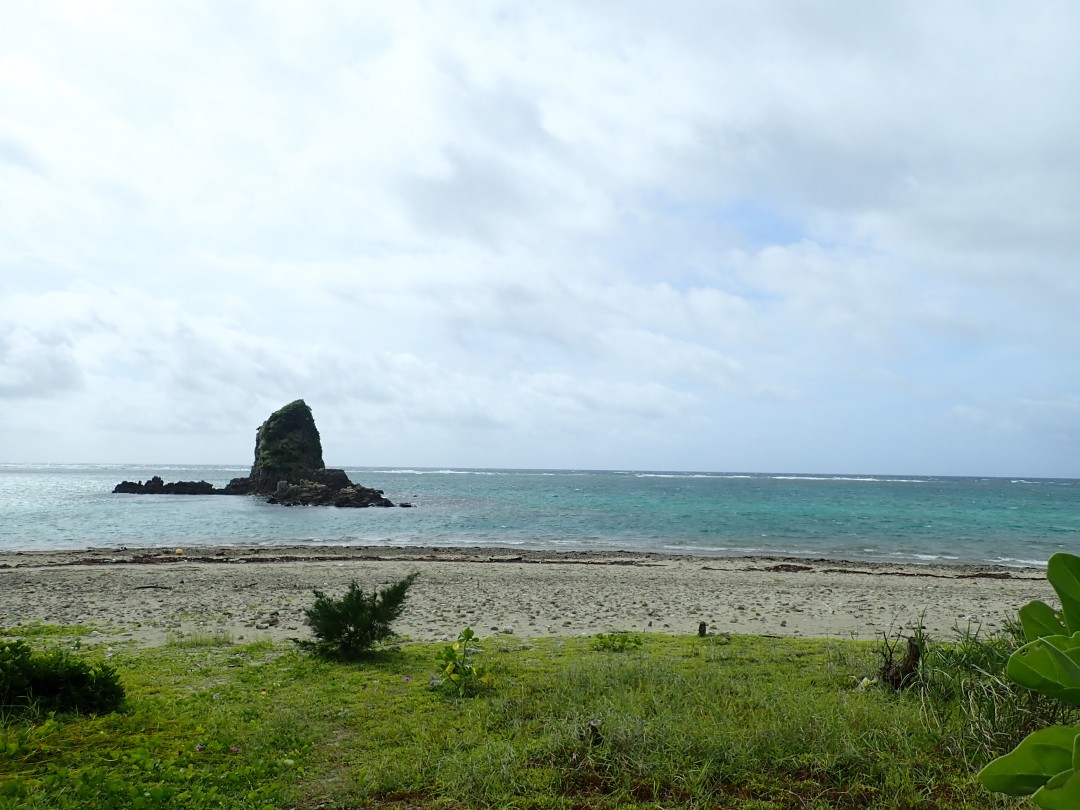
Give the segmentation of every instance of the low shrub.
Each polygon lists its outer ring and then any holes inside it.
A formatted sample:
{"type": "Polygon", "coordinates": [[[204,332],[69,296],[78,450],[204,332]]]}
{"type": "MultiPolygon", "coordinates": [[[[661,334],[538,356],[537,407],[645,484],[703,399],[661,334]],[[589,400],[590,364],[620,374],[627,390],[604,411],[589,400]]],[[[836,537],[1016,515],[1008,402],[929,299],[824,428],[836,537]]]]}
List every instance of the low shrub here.
{"type": "Polygon", "coordinates": [[[122,705],[125,693],[115,669],[104,663],[91,664],[63,650],[54,650],[44,653],[34,653],[26,641],[19,640],[0,643],[0,710],[16,714],[33,711],[58,712],[109,713],[122,705]]]}
{"type": "Polygon", "coordinates": [[[418,573],[413,573],[383,590],[366,593],[355,580],[351,582],[346,593],[340,598],[331,597],[318,590],[314,591],[315,603],[304,611],[316,640],[297,640],[298,645],[322,658],[350,661],[364,656],[378,643],[392,636],[391,623],[398,618],[403,610],[407,593],[418,573]]]}

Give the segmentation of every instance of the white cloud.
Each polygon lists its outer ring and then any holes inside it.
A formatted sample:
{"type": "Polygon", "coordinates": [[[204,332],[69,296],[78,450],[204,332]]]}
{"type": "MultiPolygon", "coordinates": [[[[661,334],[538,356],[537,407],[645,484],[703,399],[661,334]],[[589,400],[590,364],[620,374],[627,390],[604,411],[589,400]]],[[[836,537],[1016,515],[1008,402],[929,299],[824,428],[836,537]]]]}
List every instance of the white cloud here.
{"type": "Polygon", "coordinates": [[[1069,103],[1080,62],[1068,38],[1080,20],[1072,5],[798,3],[453,5],[426,3],[83,3],[70,1],[13,7],[0,37],[0,418],[18,431],[4,446],[14,459],[246,461],[251,431],[273,407],[306,396],[340,462],[833,470],[906,467],[909,471],[1080,475],[1070,419],[1080,376],[1071,348],[1079,337],[1080,279],[1072,269],[1078,244],[1080,117],[1069,103]],[[970,448],[994,442],[995,455],[970,448]]]}
{"type": "Polygon", "coordinates": [[[34,334],[23,328],[17,327],[7,334],[0,334],[0,398],[27,399],[45,398],[78,388],[82,384],[79,369],[71,354],[70,347],[62,336],[46,334],[34,334]]]}

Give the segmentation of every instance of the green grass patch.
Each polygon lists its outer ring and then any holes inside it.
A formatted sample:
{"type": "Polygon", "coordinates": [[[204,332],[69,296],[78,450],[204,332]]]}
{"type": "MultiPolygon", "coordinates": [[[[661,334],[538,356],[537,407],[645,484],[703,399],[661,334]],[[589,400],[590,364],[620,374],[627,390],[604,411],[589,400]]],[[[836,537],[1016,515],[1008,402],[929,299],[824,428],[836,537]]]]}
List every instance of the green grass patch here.
{"type": "MultiPolygon", "coordinates": [[[[533,808],[697,807],[816,810],[826,808],[1023,808],[1023,803],[984,792],[972,775],[986,754],[963,742],[970,726],[962,710],[927,711],[924,693],[854,688],[878,666],[874,644],[731,636],[703,638],[643,635],[640,643],[613,655],[588,638],[522,641],[506,637],[479,641],[491,687],[465,699],[430,685],[444,644],[409,644],[353,665],[320,661],[288,646],[200,644],[122,651],[111,657],[127,691],[127,710],[104,716],[8,718],[0,725],[0,808],[215,808],[500,807],[533,808]]],[[[965,699],[942,686],[932,700],[959,702],[965,699]]]]}
{"type": "Polygon", "coordinates": [[[168,633],[166,637],[166,644],[170,647],[176,648],[193,649],[212,647],[230,647],[236,643],[233,635],[230,631],[223,629],[210,631],[199,629],[190,632],[177,631],[168,633]]]}
{"type": "Polygon", "coordinates": [[[63,637],[84,636],[91,634],[96,628],[85,625],[57,625],[38,623],[0,627],[0,637],[35,639],[41,638],[43,639],[63,637]]]}

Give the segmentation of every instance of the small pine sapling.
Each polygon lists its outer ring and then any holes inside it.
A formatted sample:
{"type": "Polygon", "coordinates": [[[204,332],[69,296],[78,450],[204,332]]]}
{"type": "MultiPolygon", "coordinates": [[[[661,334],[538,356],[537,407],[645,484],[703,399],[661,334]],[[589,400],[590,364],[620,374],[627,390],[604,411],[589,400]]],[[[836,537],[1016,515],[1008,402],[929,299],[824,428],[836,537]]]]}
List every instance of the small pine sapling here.
{"type": "Polygon", "coordinates": [[[414,573],[380,591],[365,592],[354,579],[342,598],[335,598],[314,589],[315,602],[305,613],[315,639],[296,641],[298,645],[322,658],[350,661],[363,657],[378,643],[392,636],[391,623],[402,614],[407,593],[418,573],[414,573]]]}

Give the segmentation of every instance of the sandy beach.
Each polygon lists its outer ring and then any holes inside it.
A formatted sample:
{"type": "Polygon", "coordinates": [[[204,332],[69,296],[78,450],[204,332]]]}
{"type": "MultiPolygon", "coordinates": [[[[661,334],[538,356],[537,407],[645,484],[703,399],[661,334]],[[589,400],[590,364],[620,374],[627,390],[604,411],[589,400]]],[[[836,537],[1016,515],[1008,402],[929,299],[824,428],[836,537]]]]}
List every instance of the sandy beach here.
{"type": "Polygon", "coordinates": [[[527,552],[488,548],[204,547],[182,550],[140,549],[0,553],[0,628],[35,623],[88,625],[86,640],[156,645],[191,637],[221,635],[238,642],[309,637],[302,610],[311,604],[313,588],[339,595],[354,578],[366,589],[385,585],[415,571],[420,573],[396,630],[414,640],[444,640],[470,625],[482,636],[505,632],[521,637],[592,634],[617,630],[691,634],[705,621],[709,631],[806,637],[876,638],[912,628],[921,617],[930,635],[947,638],[957,626],[995,631],[1029,599],[1055,600],[1041,570],[978,566],[899,565],[749,557],[691,557],[656,554],[527,552]]]}

